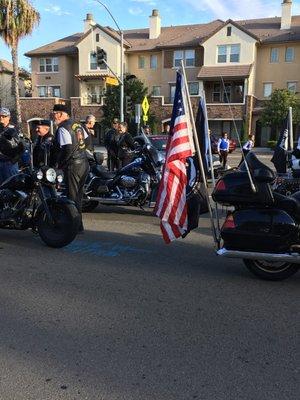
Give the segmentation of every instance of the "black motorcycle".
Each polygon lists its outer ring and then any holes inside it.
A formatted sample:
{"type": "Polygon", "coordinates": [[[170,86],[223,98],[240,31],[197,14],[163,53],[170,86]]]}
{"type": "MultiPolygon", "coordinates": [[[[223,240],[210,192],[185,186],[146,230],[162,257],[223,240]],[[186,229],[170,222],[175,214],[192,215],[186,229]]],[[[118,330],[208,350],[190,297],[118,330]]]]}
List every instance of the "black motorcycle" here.
{"type": "Polygon", "coordinates": [[[271,280],[280,280],[290,276],[298,271],[300,262],[300,191],[289,196],[285,196],[271,189],[277,176],[272,170],[258,160],[255,154],[251,152],[246,157],[255,188],[251,186],[248,174],[244,163],[236,170],[228,171],[217,183],[212,195],[215,202],[230,207],[220,233],[223,243],[222,247],[218,249],[217,254],[224,257],[235,258],[242,258],[247,268],[253,273],[261,278],[271,280]]]}
{"type": "Polygon", "coordinates": [[[75,204],[64,197],[58,197],[55,188],[58,182],[62,182],[64,176],[51,168],[47,167],[36,170],[31,166],[27,166],[21,171],[4,182],[0,187],[0,229],[8,229],[25,230],[30,229],[38,233],[41,238],[48,246],[58,248],[65,246],[72,242],[77,234],[80,222],[80,217],[75,204]]]}
{"type": "Polygon", "coordinates": [[[142,207],[143,205],[153,206],[155,202],[158,187],[161,177],[161,170],[163,162],[158,152],[154,146],[148,144],[135,151],[135,157],[131,163],[117,171],[111,172],[96,162],[90,165],[90,172],[85,186],[82,210],[86,212],[94,210],[99,204],[108,205],[130,205],[142,207]]]}

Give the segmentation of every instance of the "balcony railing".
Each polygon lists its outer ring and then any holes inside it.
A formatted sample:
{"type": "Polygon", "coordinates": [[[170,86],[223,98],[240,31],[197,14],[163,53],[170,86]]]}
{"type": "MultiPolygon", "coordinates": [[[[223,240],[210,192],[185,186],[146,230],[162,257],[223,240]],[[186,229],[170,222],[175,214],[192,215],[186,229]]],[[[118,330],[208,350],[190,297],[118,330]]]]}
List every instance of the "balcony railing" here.
{"type": "Polygon", "coordinates": [[[84,105],[104,105],[104,102],[105,96],[97,94],[89,94],[88,96],[84,97],[81,98],[81,104],[84,105]]]}

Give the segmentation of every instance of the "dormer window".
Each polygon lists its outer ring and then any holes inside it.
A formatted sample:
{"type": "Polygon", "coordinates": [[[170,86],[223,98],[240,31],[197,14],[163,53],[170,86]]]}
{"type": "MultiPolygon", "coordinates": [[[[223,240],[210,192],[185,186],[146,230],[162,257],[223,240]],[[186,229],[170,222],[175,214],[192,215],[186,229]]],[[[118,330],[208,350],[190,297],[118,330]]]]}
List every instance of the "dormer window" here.
{"type": "Polygon", "coordinates": [[[233,27],[229,26],[227,28],[227,36],[231,36],[232,32],[232,28],[233,27]]]}

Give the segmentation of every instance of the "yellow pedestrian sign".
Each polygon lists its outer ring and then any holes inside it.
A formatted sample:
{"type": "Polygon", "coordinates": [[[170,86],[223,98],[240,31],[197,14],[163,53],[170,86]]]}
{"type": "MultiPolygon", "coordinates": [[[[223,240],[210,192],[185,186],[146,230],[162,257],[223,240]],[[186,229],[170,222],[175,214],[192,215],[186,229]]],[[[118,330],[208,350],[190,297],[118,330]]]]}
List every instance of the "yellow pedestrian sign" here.
{"type": "Polygon", "coordinates": [[[149,109],[149,103],[147,97],[145,96],[142,103],[142,109],[144,114],[146,115],[148,113],[149,109]]]}
{"type": "Polygon", "coordinates": [[[148,121],[148,116],[147,115],[143,115],[143,121],[146,122],[148,121]]]}

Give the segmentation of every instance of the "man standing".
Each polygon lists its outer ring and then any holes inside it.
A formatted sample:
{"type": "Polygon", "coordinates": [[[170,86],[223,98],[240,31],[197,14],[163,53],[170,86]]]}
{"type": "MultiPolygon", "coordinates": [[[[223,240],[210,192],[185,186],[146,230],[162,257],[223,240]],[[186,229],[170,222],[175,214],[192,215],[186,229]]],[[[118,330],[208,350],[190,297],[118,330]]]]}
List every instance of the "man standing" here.
{"type": "Polygon", "coordinates": [[[223,169],[226,169],[227,159],[229,151],[229,143],[228,134],[225,132],[223,132],[221,138],[218,140],[217,149],[219,156],[221,164],[222,162],[223,169]]]}
{"type": "MultiPolygon", "coordinates": [[[[56,162],[58,167],[64,171],[67,198],[75,202],[79,212],[81,215],[82,206],[83,188],[88,173],[89,167],[86,154],[86,149],[85,140],[87,137],[81,125],[72,121],[69,116],[67,107],[62,104],[55,104],[53,110],[53,118],[57,128],[55,135],[55,143],[57,154],[56,162]]],[[[81,221],[81,225],[79,231],[83,231],[83,225],[81,221]]]]}
{"type": "Polygon", "coordinates": [[[126,122],[121,122],[119,125],[119,133],[120,137],[118,143],[118,156],[120,165],[118,166],[121,168],[127,165],[132,161],[133,157],[133,152],[135,149],[135,144],[134,140],[132,136],[127,130],[128,130],[128,126],[126,122]]]}
{"type": "Polygon", "coordinates": [[[51,122],[47,120],[39,120],[36,127],[37,138],[34,145],[33,152],[33,163],[34,167],[40,167],[46,165],[52,167],[55,165],[54,152],[53,150],[54,138],[50,130],[51,122]]]}
{"type": "Polygon", "coordinates": [[[18,173],[18,161],[23,153],[24,147],[23,143],[20,141],[18,133],[14,126],[10,124],[10,112],[8,108],[2,107],[0,109],[0,184],[10,177],[18,173]]]}
{"type": "Polygon", "coordinates": [[[94,149],[93,138],[95,135],[94,127],[96,122],[96,119],[94,115],[91,114],[86,117],[85,123],[83,126],[84,129],[87,135],[88,135],[85,141],[87,150],[88,150],[92,153],[94,153],[94,149]]]}
{"type": "Polygon", "coordinates": [[[108,169],[111,171],[118,168],[118,145],[119,131],[118,133],[119,125],[119,120],[115,117],[112,122],[112,127],[106,132],[105,139],[105,143],[104,143],[107,150],[108,159],[107,160],[108,169]]]}

